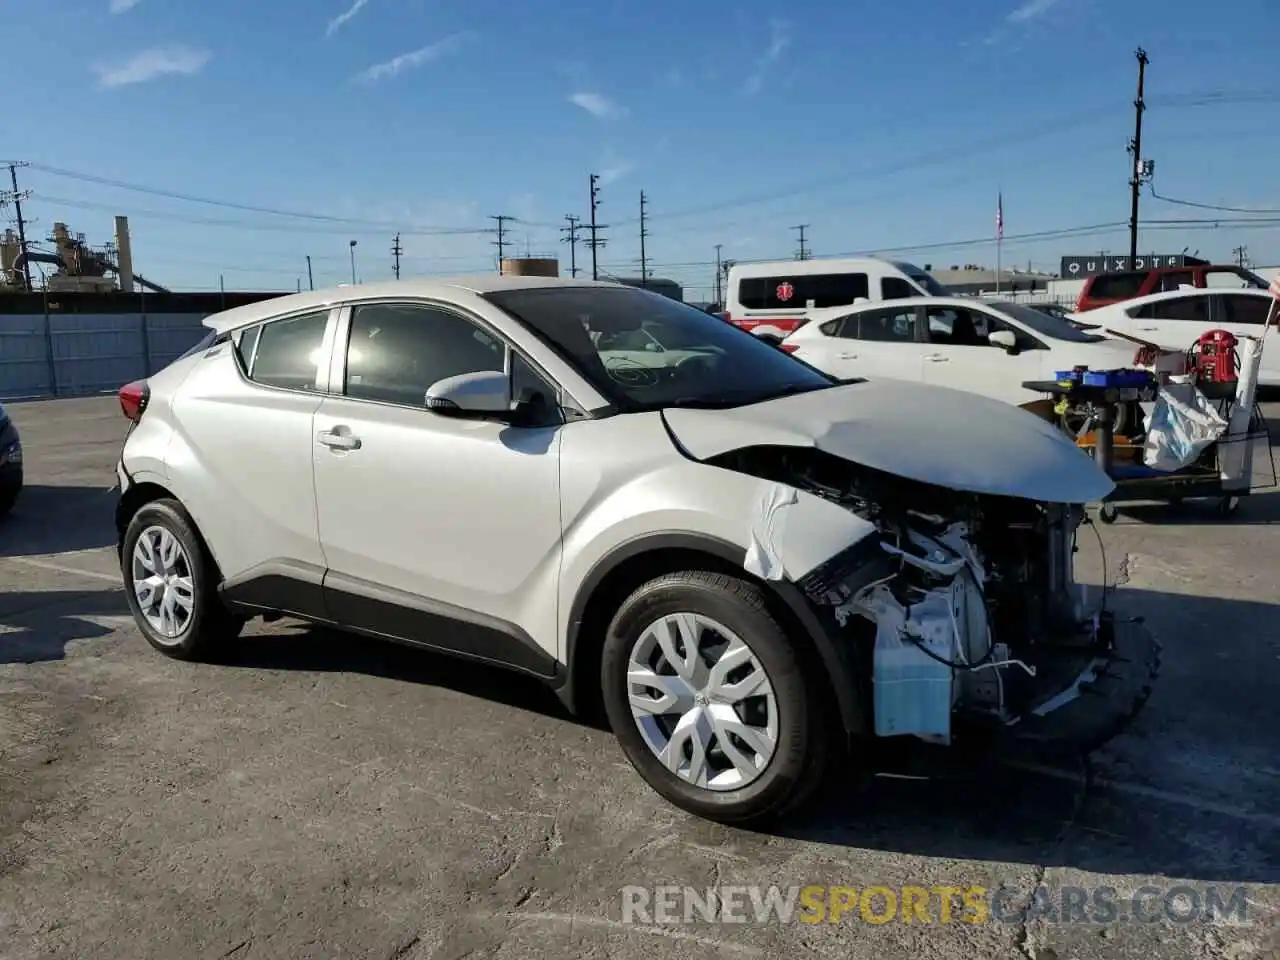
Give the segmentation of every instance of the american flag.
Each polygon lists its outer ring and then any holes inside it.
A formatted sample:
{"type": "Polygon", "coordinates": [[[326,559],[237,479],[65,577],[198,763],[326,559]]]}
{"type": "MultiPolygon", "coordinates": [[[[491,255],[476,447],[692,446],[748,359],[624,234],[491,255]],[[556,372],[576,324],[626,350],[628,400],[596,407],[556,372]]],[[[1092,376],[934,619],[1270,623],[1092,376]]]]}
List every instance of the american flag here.
{"type": "Polygon", "coordinates": [[[997,209],[996,214],[996,238],[1002,241],[1004,232],[1004,222],[1002,204],[1002,193],[998,193],[997,209]]]}

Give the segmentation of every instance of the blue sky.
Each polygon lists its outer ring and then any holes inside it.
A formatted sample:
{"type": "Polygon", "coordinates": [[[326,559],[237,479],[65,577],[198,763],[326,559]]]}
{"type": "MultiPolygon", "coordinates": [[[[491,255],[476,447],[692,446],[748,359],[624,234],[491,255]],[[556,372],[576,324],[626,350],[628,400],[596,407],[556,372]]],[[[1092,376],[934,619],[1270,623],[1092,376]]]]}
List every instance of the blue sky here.
{"type": "MultiPolygon", "coordinates": [[[[649,198],[649,254],[656,272],[688,283],[691,298],[708,293],[717,243],[727,258],[790,257],[800,222],[816,255],[896,250],[922,264],[995,263],[994,242],[963,247],[955,242],[993,237],[996,193],[1004,192],[1005,262],[1052,267],[1062,253],[1127,250],[1127,231],[1112,226],[1065,239],[1018,240],[1017,235],[1124,222],[1138,44],[1150,53],[1143,154],[1156,160],[1156,192],[1197,203],[1280,210],[1275,159],[1280,135],[1280,79],[1269,0],[1144,4],[1102,0],[985,0],[871,4],[816,0],[790,4],[600,0],[539,4],[435,0],[61,0],[5,5],[7,107],[0,133],[0,159],[30,162],[20,173],[40,238],[60,219],[98,244],[110,237],[113,213],[130,214],[138,272],[179,288],[277,289],[307,284],[305,256],[312,255],[316,286],[350,280],[348,240],[357,239],[357,268],[363,281],[390,276],[392,235],[401,230],[405,275],[476,271],[493,266],[491,215],[508,214],[515,249],[568,254],[559,231],[566,213],[588,218],[588,174],[602,175],[603,266],[617,274],[637,274],[639,192],[649,198]],[[100,180],[314,217],[280,216],[123,189],[100,180]]],[[[1258,265],[1280,264],[1280,219],[1254,228],[1154,225],[1140,236],[1143,251],[1195,250],[1219,260],[1243,242],[1258,265]]],[[[1240,218],[1143,196],[1143,219],[1240,218]]]]}

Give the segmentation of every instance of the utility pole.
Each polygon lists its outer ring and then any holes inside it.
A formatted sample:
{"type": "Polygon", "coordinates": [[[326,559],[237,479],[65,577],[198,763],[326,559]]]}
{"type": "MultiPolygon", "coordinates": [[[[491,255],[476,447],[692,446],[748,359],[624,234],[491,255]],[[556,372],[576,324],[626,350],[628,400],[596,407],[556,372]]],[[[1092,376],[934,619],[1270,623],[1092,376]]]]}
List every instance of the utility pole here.
{"type": "Polygon", "coordinates": [[[18,233],[20,254],[23,254],[23,274],[26,290],[32,290],[30,266],[25,255],[27,251],[27,243],[25,233],[26,221],[22,213],[21,201],[29,197],[30,193],[19,190],[16,171],[19,166],[26,166],[26,163],[12,163],[8,166],[12,188],[12,192],[6,195],[0,192],[0,201],[8,200],[13,202],[15,210],[16,224],[18,233]]]}
{"type": "Polygon", "coordinates": [[[592,280],[598,280],[598,250],[607,244],[607,240],[599,238],[598,231],[605,229],[607,225],[598,223],[597,218],[599,203],[598,197],[599,191],[599,176],[595,174],[590,174],[590,222],[589,226],[590,238],[587,244],[591,248],[592,262],[592,280]]]}
{"type": "Polygon", "coordinates": [[[722,257],[721,259],[722,244],[715,244],[716,259],[716,263],[713,292],[713,298],[715,303],[723,307],[722,288],[722,257]]]}
{"type": "Polygon", "coordinates": [[[308,281],[310,290],[314,291],[314,284],[312,268],[312,259],[310,255],[306,255],[308,281]]]}
{"type": "Polygon", "coordinates": [[[1128,266],[1130,270],[1135,269],[1137,254],[1140,189],[1145,175],[1149,176],[1148,163],[1141,158],[1141,144],[1142,120],[1145,109],[1144,94],[1145,68],[1150,61],[1144,49],[1138,48],[1135,53],[1138,64],[1138,75],[1137,96],[1134,103],[1136,113],[1135,124],[1135,134],[1129,146],[1132,161],[1130,187],[1131,191],[1130,246],[1128,266]]]}
{"type": "Polygon", "coordinates": [[[798,231],[799,243],[798,249],[796,253],[796,259],[801,260],[806,260],[810,258],[810,253],[806,245],[806,238],[805,231],[811,225],[805,224],[801,224],[790,227],[790,229],[798,231]]]}
{"type": "Polygon", "coordinates": [[[577,232],[579,224],[579,218],[573,215],[566,215],[564,219],[568,222],[568,226],[560,228],[561,232],[567,235],[561,238],[561,242],[568,242],[570,251],[570,263],[571,277],[576,278],[577,274],[576,259],[576,246],[578,242],[577,232]]]}
{"type": "Polygon", "coordinates": [[[641,283],[642,288],[647,288],[648,274],[648,263],[646,251],[646,240],[648,233],[646,226],[647,202],[645,193],[642,189],[640,193],[640,203],[639,224],[641,283]]]}
{"type": "Polygon", "coordinates": [[[1237,261],[1239,267],[1244,268],[1247,266],[1248,258],[1247,253],[1248,255],[1247,247],[1243,245],[1233,249],[1232,253],[1236,255],[1237,261]]]}
{"type": "Polygon", "coordinates": [[[400,262],[403,251],[400,241],[400,234],[398,233],[394,236],[393,246],[391,249],[393,256],[393,269],[395,280],[400,280],[400,262]]]}
{"type": "Polygon", "coordinates": [[[505,215],[492,215],[488,218],[495,220],[497,225],[496,231],[497,235],[496,240],[491,243],[496,246],[498,255],[498,271],[501,276],[503,273],[503,265],[507,243],[505,231],[505,224],[514,219],[514,217],[505,215]]]}

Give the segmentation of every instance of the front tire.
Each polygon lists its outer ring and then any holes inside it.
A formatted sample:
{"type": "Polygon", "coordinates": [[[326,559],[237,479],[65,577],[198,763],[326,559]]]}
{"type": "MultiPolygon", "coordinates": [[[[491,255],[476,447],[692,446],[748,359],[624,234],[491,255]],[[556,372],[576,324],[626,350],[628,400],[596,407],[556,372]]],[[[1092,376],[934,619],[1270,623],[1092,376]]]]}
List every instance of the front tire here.
{"type": "Polygon", "coordinates": [[[191,519],[176,500],[164,499],[145,504],[135,513],[126,530],[122,544],[121,563],[128,603],[140,630],[151,645],[165,655],[180,660],[207,660],[237,637],[244,623],[230,612],[217,596],[217,574],[191,519]]]}
{"type": "Polygon", "coordinates": [[[707,819],[743,826],[763,824],[804,803],[824,777],[832,745],[826,691],[781,624],[770,613],[760,587],[723,575],[695,571],[669,574],[642,585],[622,604],[609,628],[602,652],[603,700],[610,724],[629,761],[650,786],[675,806],[707,819]]]}

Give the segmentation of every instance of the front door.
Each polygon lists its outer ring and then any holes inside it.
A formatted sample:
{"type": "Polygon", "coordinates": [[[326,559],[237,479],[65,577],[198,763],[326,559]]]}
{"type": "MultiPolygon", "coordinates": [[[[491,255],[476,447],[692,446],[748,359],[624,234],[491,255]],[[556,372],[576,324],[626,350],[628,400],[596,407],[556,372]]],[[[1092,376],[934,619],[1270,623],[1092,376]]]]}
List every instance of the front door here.
{"type": "Polygon", "coordinates": [[[314,444],[315,479],[321,543],[330,569],[324,585],[329,615],[342,624],[510,665],[544,676],[553,669],[557,631],[556,597],[560,557],[559,472],[560,421],[552,403],[543,424],[517,427],[495,421],[458,419],[427,411],[423,403],[429,387],[442,378],[483,370],[508,371],[517,389],[541,382],[546,396],[554,395],[529,364],[481,322],[452,310],[424,303],[375,303],[355,306],[339,329],[339,350],[345,341],[345,366],[316,414],[314,444]]]}
{"type": "Polygon", "coordinates": [[[1023,382],[1044,379],[1044,360],[1049,354],[1042,343],[1024,331],[984,311],[946,306],[928,308],[926,312],[929,342],[924,357],[924,378],[927,383],[976,393],[1016,405],[1022,404],[1041,396],[1022,387],[1023,382]],[[1018,347],[1015,354],[989,342],[989,335],[1000,329],[1014,333],[1018,347]]]}

